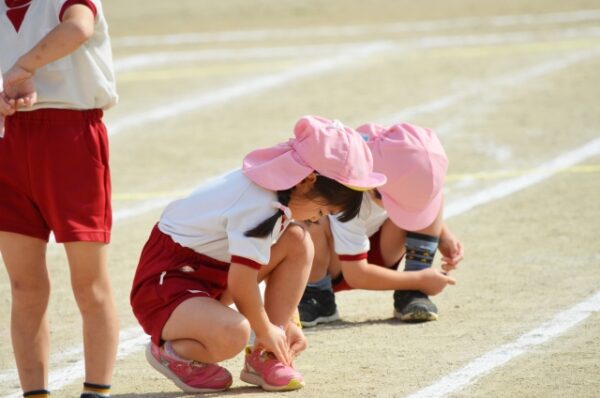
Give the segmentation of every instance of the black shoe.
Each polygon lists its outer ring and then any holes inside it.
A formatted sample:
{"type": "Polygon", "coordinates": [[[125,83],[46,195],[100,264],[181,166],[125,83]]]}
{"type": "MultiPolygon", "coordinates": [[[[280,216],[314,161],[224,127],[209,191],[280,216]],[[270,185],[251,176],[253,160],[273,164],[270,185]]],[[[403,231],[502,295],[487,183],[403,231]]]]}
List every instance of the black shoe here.
{"type": "Polygon", "coordinates": [[[406,291],[396,290],[394,293],[394,317],[406,322],[424,322],[437,320],[438,316],[437,312],[438,312],[436,305],[428,298],[428,296],[419,291],[406,291]]]}
{"type": "Polygon", "coordinates": [[[335,296],[333,290],[323,290],[313,287],[306,287],[302,298],[298,307],[299,310],[300,320],[303,327],[313,327],[320,323],[325,323],[332,322],[339,319],[339,315],[337,311],[337,307],[335,301],[335,296]]]}

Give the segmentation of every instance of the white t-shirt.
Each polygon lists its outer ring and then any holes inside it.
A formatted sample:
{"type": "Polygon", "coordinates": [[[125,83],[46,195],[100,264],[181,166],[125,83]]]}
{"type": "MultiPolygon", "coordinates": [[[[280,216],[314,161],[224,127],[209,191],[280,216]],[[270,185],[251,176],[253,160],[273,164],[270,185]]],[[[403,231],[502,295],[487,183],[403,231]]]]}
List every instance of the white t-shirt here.
{"type": "Polygon", "coordinates": [[[388,217],[386,210],[375,202],[368,193],[364,193],[360,211],[357,217],[345,223],[338,220],[336,216],[330,214],[329,218],[334,244],[334,250],[340,256],[354,256],[367,253],[370,249],[369,237],[376,233],[381,227],[388,217]]]}
{"type": "MultiPolygon", "coordinates": [[[[188,197],[174,202],[167,206],[160,219],[158,227],[164,233],[168,235],[176,242],[197,252],[224,262],[231,262],[232,257],[246,259],[258,266],[268,264],[270,257],[271,247],[279,238],[289,223],[290,211],[286,208],[287,217],[279,217],[271,234],[265,238],[245,237],[244,233],[253,228],[277,212],[277,193],[261,187],[250,180],[239,169],[226,175],[215,179],[200,187],[188,197]]],[[[255,266],[246,262],[241,262],[247,265],[255,266]]]]}
{"type": "MultiPolygon", "coordinates": [[[[43,108],[78,109],[106,109],[116,104],[118,97],[116,92],[112,53],[107,23],[104,16],[100,0],[85,0],[90,2],[96,11],[94,35],[73,53],[40,68],[35,72],[34,79],[38,96],[37,102],[33,107],[23,110],[31,110],[43,108]]],[[[64,4],[73,0],[33,0],[26,6],[19,6],[27,9],[18,31],[7,15],[8,8],[5,1],[0,1],[0,70],[6,72],[14,65],[18,58],[30,50],[45,36],[59,24],[59,17],[64,4]]],[[[19,11],[13,8],[11,14],[19,11]]]]}

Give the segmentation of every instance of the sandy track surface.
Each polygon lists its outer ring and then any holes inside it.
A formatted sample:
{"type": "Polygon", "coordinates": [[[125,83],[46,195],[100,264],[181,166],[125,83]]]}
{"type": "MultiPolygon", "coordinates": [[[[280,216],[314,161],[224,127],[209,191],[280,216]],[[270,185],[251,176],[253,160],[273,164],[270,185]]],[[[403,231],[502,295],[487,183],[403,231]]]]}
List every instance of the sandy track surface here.
{"type": "MultiPolygon", "coordinates": [[[[597,240],[600,229],[600,115],[597,96],[600,91],[600,4],[596,1],[514,0],[495,3],[471,0],[439,1],[232,1],[222,2],[182,0],[175,2],[104,0],[112,33],[121,104],[106,114],[110,129],[115,219],[110,265],[121,318],[122,338],[113,391],[113,397],[187,397],[146,363],[142,351],[145,339],[129,309],[128,294],[139,252],[166,202],[182,196],[207,179],[239,166],[243,155],[257,146],[269,145],[287,138],[297,117],[317,113],[355,126],[368,121],[386,123],[404,120],[437,130],[450,158],[446,211],[450,227],[462,239],[467,255],[455,275],[459,283],[433,299],[441,310],[438,322],[409,326],[392,319],[392,292],[353,291],[337,295],[342,321],[306,331],[311,346],[296,362],[308,381],[304,390],[279,395],[299,397],[597,397],[600,386],[600,247],[597,240]]],[[[52,332],[51,386],[55,397],[78,397],[83,376],[79,316],[69,287],[67,267],[62,247],[51,243],[48,253],[53,285],[50,313],[52,332]]],[[[10,290],[6,272],[1,272],[0,283],[0,397],[20,396],[10,342],[10,290]]],[[[266,394],[236,379],[230,392],[215,395],[252,397],[266,394]]],[[[224,363],[236,377],[242,367],[240,356],[224,363]]]]}

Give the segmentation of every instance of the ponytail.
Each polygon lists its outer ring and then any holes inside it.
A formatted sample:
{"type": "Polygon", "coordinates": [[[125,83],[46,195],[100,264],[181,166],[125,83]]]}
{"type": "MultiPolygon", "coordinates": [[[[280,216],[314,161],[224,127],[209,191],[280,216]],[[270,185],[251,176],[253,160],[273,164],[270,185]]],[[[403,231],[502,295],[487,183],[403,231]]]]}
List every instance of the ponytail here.
{"type": "MultiPolygon", "coordinates": [[[[275,214],[265,220],[252,229],[245,232],[244,235],[248,237],[252,237],[263,238],[269,235],[272,231],[278,219],[284,214],[282,210],[278,210],[275,214]]],[[[278,202],[287,207],[289,203],[291,195],[292,189],[291,187],[290,189],[281,191],[277,191],[278,202]]]]}

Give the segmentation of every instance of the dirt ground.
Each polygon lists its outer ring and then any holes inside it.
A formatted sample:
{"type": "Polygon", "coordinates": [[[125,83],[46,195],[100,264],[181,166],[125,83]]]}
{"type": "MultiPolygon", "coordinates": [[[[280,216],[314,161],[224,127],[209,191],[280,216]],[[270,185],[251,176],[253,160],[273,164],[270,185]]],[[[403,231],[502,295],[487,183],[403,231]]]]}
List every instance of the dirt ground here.
{"type": "MultiPolygon", "coordinates": [[[[113,397],[188,397],[146,363],[141,349],[146,341],[130,311],[128,295],[139,252],[164,206],[209,178],[239,166],[243,155],[252,149],[287,139],[297,118],[309,113],[340,119],[353,127],[366,122],[390,123],[403,120],[436,129],[451,161],[446,190],[447,223],[466,248],[466,258],[455,273],[458,283],[433,299],[441,311],[439,321],[412,326],[392,319],[392,292],[351,291],[336,296],[342,321],[305,331],[311,346],[295,363],[308,381],[304,390],[269,395],[300,397],[598,397],[600,389],[600,298],[591,298],[600,292],[600,115],[597,96],[600,91],[600,2],[596,0],[419,1],[371,0],[326,1],[256,0],[205,1],[103,0],[113,40],[121,104],[105,114],[110,130],[115,219],[110,266],[121,319],[121,349],[113,384],[113,397]],[[451,376],[465,381],[453,387],[451,376]]],[[[67,267],[62,247],[52,243],[47,251],[53,285],[50,313],[52,340],[50,383],[55,397],[78,397],[82,380],[80,319],[70,290],[67,267]]],[[[0,397],[20,396],[10,343],[10,289],[6,271],[1,271],[0,284],[0,397]]],[[[214,396],[262,396],[266,393],[237,379],[243,359],[239,356],[224,363],[235,376],[231,390],[214,396]]]]}

